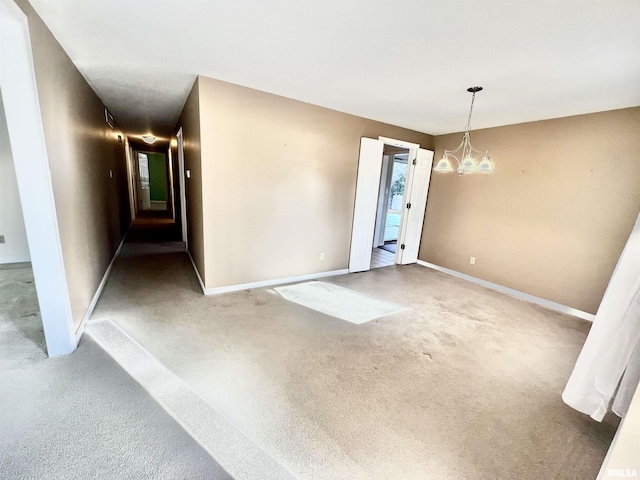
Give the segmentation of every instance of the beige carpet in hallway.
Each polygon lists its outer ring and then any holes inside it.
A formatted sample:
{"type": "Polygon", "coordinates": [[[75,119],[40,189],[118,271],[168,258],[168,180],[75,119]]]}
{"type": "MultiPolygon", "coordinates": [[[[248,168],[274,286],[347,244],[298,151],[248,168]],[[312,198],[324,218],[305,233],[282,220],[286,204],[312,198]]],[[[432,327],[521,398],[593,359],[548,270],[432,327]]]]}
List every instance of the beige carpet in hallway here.
{"type": "Polygon", "coordinates": [[[183,480],[194,479],[231,480],[231,476],[134,380],[90,338],[84,337],[76,351],[69,355],[52,358],[47,357],[31,264],[0,265],[0,434],[0,479],[22,480],[35,479],[183,480]]]}
{"type": "Polygon", "coordinates": [[[589,323],[539,307],[419,266],[388,267],[361,274],[334,277],[322,280],[411,307],[407,310],[359,326],[310,310],[281,298],[272,288],[203,297],[186,254],[143,244],[126,244],[114,267],[93,317],[112,319],[298,478],[321,479],[354,478],[393,479],[580,479],[595,479],[618,422],[610,416],[601,425],[563,405],[560,395],[589,328],[589,323]]]}

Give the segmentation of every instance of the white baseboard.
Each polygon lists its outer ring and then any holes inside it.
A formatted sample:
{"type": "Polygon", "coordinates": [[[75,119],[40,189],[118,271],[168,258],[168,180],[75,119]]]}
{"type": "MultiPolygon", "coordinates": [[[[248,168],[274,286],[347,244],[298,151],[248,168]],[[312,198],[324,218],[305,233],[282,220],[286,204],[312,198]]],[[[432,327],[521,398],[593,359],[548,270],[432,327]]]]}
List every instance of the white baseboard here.
{"type": "Polygon", "coordinates": [[[196,275],[202,290],[203,294],[207,295],[205,286],[197,268],[193,258],[192,257],[188,248],[186,248],[186,252],[188,255],[190,259],[193,266],[194,271],[196,275]]]}
{"type": "Polygon", "coordinates": [[[8,257],[0,258],[0,265],[11,264],[25,263],[29,263],[31,262],[31,258],[27,255],[26,257],[12,257],[14,258],[8,257]]]}
{"type": "Polygon", "coordinates": [[[484,280],[424,261],[418,260],[418,264],[450,275],[459,278],[475,283],[510,296],[524,300],[559,312],[564,313],[593,322],[595,315],[570,307],[548,300],[497,284],[484,280]]]}
{"type": "Polygon", "coordinates": [[[619,424],[613,439],[607,452],[600,469],[596,480],[603,480],[606,478],[610,478],[607,471],[610,458],[612,455],[614,449],[616,448],[620,432],[625,421],[625,418],[622,418],[619,424]]]}
{"type": "Polygon", "coordinates": [[[84,332],[85,327],[88,320],[91,316],[101,295],[114,263],[117,257],[120,253],[123,247],[125,239],[129,230],[127,229],[103,276],[103,277],[82,320],[76,331],[75,336],[76,345],[79,342],[84,332]]]}
{"type": "Polygon", "coordinates": [[[303,281],[326,277],[347,274],[349,269],[334,270],[298,276],[275,279],[220,287],[210,288],[205,288],[204,284],[200,276],[193,259],[187,250],[195,271],[197,277],[204,295],[213,295],[251,289],[260,288],[289,283],[293,283],[303,281]]]}
{"type": "Polygon", "coordinates": [[[275,279],[248,283],[221,287],[217,287],[204,290],[205,295],[212,295],[256,288],[260,288],[309,280],[326,277],[347,274],[349,269],[342,269],[340,270],[328,271],[298,276],[275,279]]]}

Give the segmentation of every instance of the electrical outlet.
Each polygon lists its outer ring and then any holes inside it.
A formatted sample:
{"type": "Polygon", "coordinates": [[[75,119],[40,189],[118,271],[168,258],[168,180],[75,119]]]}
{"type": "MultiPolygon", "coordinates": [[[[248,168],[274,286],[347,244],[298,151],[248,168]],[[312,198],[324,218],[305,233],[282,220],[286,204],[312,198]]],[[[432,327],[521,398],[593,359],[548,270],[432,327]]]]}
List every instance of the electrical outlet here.
{"type": "Polygon", "coordinates": [[[325,260],[325,252],[320,252],[320,259],[321,261],[325,260]]]}
{"type": "Polygon", "coordinates": [[[471,265],[475,265],[476,259],[476,258],[472,256],[471,258],[470,256],[470,263],[471,265]]]}
{"type": "Polygon", "coordinates": [[[0,244],[2,244],[6,243],[5,240],[5,239],[4,235],[0,235],[0,244]]]}

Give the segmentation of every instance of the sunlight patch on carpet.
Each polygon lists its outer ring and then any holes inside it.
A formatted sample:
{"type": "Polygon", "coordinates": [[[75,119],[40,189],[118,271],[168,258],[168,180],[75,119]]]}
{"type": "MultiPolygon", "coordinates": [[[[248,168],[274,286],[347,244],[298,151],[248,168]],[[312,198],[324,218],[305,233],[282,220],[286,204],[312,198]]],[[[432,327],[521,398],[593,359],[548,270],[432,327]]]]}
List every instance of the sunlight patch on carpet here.
{"type": "Polygon", "coordinates": [[[274,288],[281,296],[290,301],[331,316],[356,324],[362,324],[377,318],[407,309],[404,306],[367,295],[346,288],[320,281],[312,281],[274,288]]]}

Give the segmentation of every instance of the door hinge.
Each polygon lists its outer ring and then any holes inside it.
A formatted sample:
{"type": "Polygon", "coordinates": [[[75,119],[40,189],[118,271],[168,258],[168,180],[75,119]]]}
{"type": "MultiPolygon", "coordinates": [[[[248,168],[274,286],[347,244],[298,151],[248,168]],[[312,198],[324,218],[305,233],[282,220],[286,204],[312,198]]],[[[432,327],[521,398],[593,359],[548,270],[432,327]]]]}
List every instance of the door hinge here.
{"type": "Polygon", "coordinates": [[[407,203],[406,208],[409,209],[411,208],[411,203],[407,203]]]}
{"type": "Polygon", "coordinates": [[[401,244],[401,250],[404,250],[405,248],[405,244],[401,244]]]}
{"type": "Polygon", "coordinates": [[[413,163],[412,161],[413,165],[415,165],[417,164],[417,160],[415,159],[413,159],[413,163]]]}

